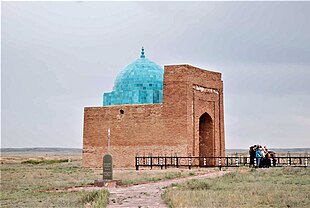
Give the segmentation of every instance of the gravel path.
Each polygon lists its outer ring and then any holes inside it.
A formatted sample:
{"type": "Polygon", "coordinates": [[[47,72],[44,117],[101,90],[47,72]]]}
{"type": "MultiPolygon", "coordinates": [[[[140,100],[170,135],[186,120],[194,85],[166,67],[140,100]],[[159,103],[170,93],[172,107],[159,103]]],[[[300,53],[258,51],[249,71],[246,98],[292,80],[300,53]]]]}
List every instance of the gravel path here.
{"type": "Polygon", "coordinates": [[[115,208],[124,207],[128,208],[132,207],[147,208],[159,207],[162,208],[167,207],[164,202],[161,198],[161,195],[166,187],[171,185],[173,183],[178,183],[183,182],[190,179],[200,179],[216,177],[221,176],[229,172],[227,171],[216,171],[218,172],[213,172],[202,175],[186,177],[184,178],[172,179],[170,180],[151,183],[136,185],[128,187],[114,188],[108,188],[110,195],[108,208],[115,208]]]}

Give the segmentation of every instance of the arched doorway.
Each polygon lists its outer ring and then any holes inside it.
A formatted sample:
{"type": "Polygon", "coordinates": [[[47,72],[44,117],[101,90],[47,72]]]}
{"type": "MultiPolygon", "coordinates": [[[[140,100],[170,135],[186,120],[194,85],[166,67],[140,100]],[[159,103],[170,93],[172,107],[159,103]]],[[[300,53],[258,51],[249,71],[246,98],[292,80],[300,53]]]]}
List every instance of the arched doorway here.
{"type": "MultiPolygon", "coordinates": [[[[210,157],[214,156],[214,134],[213,123],[212,119],[208,113],[204,113],[204,114],[200,116],[199,121],[199,156],[202,157],[210,157]]],[[[206,161],[201,160],[200,162],[200,166],[204,166],[207,162],[207,165],[212,165],[213,163],[213,161],[209,159],[206,161]]]]}

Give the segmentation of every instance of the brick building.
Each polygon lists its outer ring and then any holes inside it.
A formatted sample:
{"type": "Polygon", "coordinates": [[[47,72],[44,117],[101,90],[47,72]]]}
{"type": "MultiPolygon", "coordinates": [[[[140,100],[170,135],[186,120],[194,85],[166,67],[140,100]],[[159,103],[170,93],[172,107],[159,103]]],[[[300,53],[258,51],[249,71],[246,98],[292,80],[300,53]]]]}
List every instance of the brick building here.
{"type": "Polygon", "coordinates": [[[107,134],[109,127],[111,132],[111,153],[113,157],[114,167],[135,167],[135,155],[155,155],[202,156],[225,156],[224,122],[223,101],[223,82],[221,78],[221,73],[205,70],[189,65],[167,65],[163,68],[146,58],[143,49],[140,57],[121,71],[117,77],[112,92],[104,94],[103,106],[97,107],[85,107],[84,112],[83,155],[83,167],[102,167],[102,160],[103,154],[107,153],[107,134]]]}

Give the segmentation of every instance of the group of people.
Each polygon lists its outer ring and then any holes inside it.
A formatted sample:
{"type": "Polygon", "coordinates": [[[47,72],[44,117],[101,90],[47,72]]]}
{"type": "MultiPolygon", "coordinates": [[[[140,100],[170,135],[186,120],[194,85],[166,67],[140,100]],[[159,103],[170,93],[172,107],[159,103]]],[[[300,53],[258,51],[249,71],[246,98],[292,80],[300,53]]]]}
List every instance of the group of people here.
{"type": "Polygon", "coordinates": [[[250,167],[269,168],[271,165],[276,166],[276,161],[275,152],[271,151],[270,151],[265,147],[267,146],[255,145],[254,145],[249,148],[250,160],[250,167]]]}

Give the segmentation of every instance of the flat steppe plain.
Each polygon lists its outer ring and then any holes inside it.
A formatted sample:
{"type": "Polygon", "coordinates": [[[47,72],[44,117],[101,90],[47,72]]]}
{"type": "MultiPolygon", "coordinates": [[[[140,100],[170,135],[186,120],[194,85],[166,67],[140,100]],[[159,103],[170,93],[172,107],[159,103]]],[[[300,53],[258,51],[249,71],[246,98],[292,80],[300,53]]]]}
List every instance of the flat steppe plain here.
{"type": "MultiPolygon", "coordinates": [[[[85,203],[85,195],[87,191],[73,191],[72,187],[92,187],[94,180],[102,178],[102,169],[86,169],[82,168],[82,156],[80,150],[67,150],[50,150],[5,151],[1,152],[1,202],[0,207],[90,207],[89,203],[85,203]],[[42,161],[40,164],[32,161],[42,161]]],[[[274,168],[254,170],[247,168],[240,168],[238,169],[229,169],[230,173],[218,178],[199,180],[190,180],[184,183],[173,184],[164,192],[163,197],[166,203],[171,207],[310,207],[310,168],[274,168]]],[[[198,175],[208,172],[215,172],[219,169],[193,169],[141,170],[137,171],[133,169],[114,169],[114,178],[122,180],[125,186],[129,185],[167,180],[174,178],[198,175]]]]}

